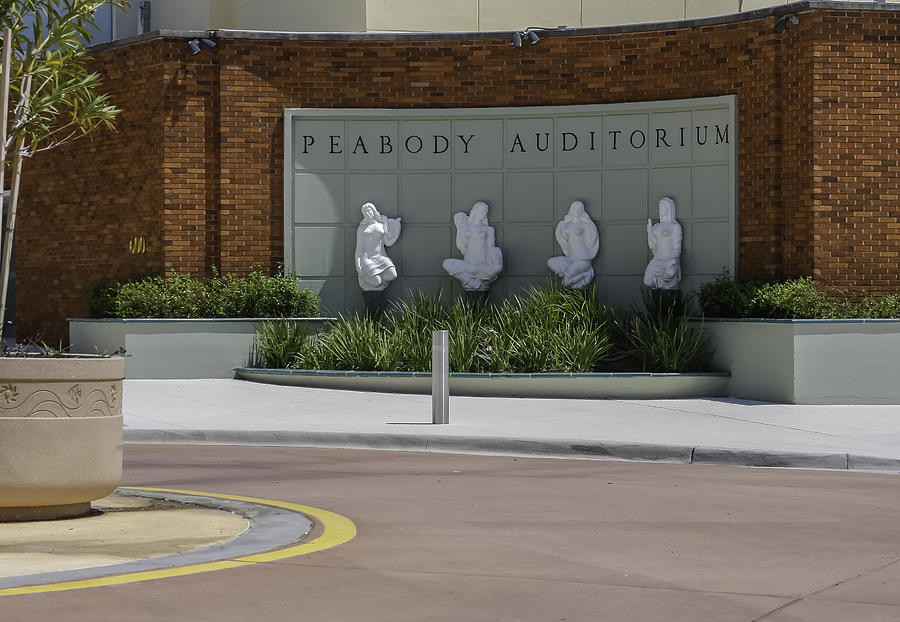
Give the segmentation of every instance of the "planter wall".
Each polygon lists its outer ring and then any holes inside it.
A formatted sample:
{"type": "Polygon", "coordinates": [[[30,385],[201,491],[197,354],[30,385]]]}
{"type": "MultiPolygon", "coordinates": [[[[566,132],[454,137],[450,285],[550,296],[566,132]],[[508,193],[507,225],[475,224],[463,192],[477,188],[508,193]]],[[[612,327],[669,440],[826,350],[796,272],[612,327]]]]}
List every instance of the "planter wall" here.
{"type": "Polygon", "coordinates": [[[710,335],[714,349],[714,367],[732,372],[728,390],[730,395],[747,399],[800,404],[900,404],[900,320],[749,320],[705,319],[704,330],[710,335]]]}
{"type": "MultiPolygon", "coordinates": [[[[686,374],[663,373],[451,373],[450,378],[450,395],[502,397],[570,398],[579,399],[647,399],[712,397],[725,396],[729,376],[725,373],[708,373],[686,374]]],[[[235,378],[272,384],[348,390],[426,394],[432,391],[431,372],[316,371],[312,370],[258,369],[243,368],[235,370],[235,378]]]]}
{"type": "Polygon", "coordinates": [[[100,359],[56,358],[0,358],[0,520],[27,520],[57,518],[88,513],[91,501],[110,494],[119,483],[122,471],[122,382],[125,364],[121,357],[100,359]]]}
{"type": "MultiPolygon", "coordinates": [[[[262,318],[215,319],[68,319],[70,351],[76,353],[112,353],[124,348],[126,362],[125,377],[131,379],[231,378],[235,368],[246,365],[250,348],[262,318]]],[[[329,318],[292,318],[306,323],[310,332],[322,330],[329,318]]]]}

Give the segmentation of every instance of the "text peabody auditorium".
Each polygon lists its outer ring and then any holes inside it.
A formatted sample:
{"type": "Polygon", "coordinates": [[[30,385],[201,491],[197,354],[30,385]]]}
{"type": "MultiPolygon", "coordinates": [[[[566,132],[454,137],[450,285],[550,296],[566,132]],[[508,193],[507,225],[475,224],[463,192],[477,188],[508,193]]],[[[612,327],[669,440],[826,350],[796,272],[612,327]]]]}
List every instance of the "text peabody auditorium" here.
{"type": "MultiPolygon", "coordinates": [[[[629,149],[638,150],[650,148],[659,149],[686,147],[691,144],[701,148],[707,145],[731,144],[730,123],[669,127],[655,127],[648,130],[636,129],[585,130],[581,132],[563,131],[558,133],[515,131],[509,133],[506,150],[510,153],[544,152],[556,147],[562,152],[611,150],[629,149]]],[[[350,136],[348,141],[343,134],[303,134],[298,137],[302,154],[324,153],[338,155],[347,152],[353,155],[390,155],[398,148],[410,154],[429,153],[437,155],[446,153],[452,149],[467,155],[480,146],[479,135],[475,133],[450,135],[442,134],[419,135],[411,134],[399,139],[395,136],[387,134],[369,134],[359,133],[350,136]]],[[[491,145],[496,145],[496,141],[485,141],[491,145]]]]}

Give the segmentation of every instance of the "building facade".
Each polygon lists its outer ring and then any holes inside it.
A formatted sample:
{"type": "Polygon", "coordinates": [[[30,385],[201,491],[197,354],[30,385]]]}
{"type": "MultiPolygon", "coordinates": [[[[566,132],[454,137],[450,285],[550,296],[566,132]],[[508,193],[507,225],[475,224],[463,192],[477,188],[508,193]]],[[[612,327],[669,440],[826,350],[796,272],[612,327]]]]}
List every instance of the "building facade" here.
{"type": "Polygon", "coordinates": [[[872,292],[893,292],[900,283],[900,35],[900,6],[836,2],[804,2],[737,15],[662,24],[544,32],[538,45],[510,46],[509,33],[429,34],[269,34],[224,31],[212,33],[217,47],[191,56],[186,43],[205,32],[160,32],[96,49],[95,62],[114,101],[123,109],[117,133],[99,135],[35,157],[26,167],[17,244],[18,335],[66,336],[65,318],[86,315],[86,286],[95,279],[132,277],[173,270],[200,275],[215,267],[225,272],[245,272],[258,264],[271,269],[285,262],[285,110],[290,109],[369,109],[418,110],[586,106],[731,97],[736,108],[735,271],[740,276],[781,277],[812,275],[822,283],[872,292]]]}

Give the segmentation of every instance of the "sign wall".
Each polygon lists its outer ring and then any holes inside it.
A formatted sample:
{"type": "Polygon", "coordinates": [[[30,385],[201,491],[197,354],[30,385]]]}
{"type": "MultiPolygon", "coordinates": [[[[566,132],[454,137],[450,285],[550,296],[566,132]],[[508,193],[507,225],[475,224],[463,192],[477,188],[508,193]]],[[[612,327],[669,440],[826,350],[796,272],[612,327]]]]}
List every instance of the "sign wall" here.
{"type": "Polygon", "coordinates": [[[737,130],[735,96],[610,105],[426,110],[346,109],[287,109],[285,115],[285,265],[322,296],[324,307],[333,312],[352,312],[363,307],[352,257],[361,204],[372,202],[386,216],[403,218],[400,240],[388,250],[401,276],[387,291],[392,298],[415,289],[457,295],[460,286],[441,269],[444,258],[461,256],[454,243],[453,213],[468,210],[478,200],[490,204],[489,218],[504,256],[504,272],[491,290],[496,301],[526,285],[543,283],[549,273],[545,261],[560,253],[553,231],[573,200],[582,200],[601,233],[600,252],[595,262],[596,282],[602,296],[615,305],[638,299],[643,273],[650,256],[646,236],[647,218],[658,219],[658,200],[667,195],[676,200],[677,218],[685,231],[682,255],[683,289],[690,290],[726,269],[735,274],[735,217],[737,130]]]}

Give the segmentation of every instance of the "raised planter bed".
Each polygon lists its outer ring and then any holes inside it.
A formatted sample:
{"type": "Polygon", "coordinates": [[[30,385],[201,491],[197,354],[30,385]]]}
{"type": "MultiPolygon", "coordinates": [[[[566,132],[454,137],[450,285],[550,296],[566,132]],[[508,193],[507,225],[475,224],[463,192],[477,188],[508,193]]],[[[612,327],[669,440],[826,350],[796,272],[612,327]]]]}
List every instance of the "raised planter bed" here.
{"type": "MultiPolygon", "coordinates": [[[[645,399],[715,397],[727,395],[728,373],[698,373],[694,374],[609,372],[605,373],[499,373],[495,374],[455,373],[450,374],[450,395],[501,397],[576,398],[587,399],[617,398],[622,399],[645,399]]],[[[300,370],[240,368],[235,370],[235,378],[272,384],[351,390],[427,394],[431,392],[431,372],[385,372],[300,370]]]]}
{"type": "MultiPolygon", "coordinates": [[[[74,353],[112,353],[124,348],[126,360],[125,379],[139,379],[232,378],[234,368],[245,366],[258,325],[270,318],[181,319],[93,319],[69,318],[70,351],[74,353]]],[[[322,331],[331,318],[287,318],[306,323],[310,332],[322,331]]]]}
{"type": "Polygon", "coordinates": [[[845,320],[707,319],[702,323],[715,349],[713,362],[715,367],[731,372],[728,395],[755,400],[800,404],[900,404],[900,319],[845,320]]]}

